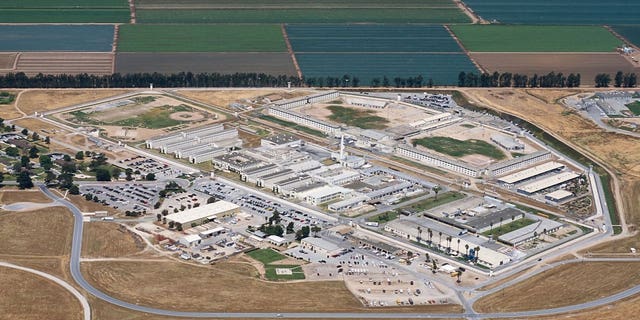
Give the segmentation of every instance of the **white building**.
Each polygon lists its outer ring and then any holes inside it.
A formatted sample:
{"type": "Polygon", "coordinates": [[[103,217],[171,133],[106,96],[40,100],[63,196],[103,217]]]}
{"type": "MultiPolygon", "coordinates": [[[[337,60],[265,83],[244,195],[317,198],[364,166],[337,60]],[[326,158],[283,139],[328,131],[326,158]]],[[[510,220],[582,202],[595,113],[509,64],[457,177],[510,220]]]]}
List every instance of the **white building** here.
{"type": "Polygon", "coordinates": [[[488,167],[488,171],[490,175],[496,176],[500,176],[507,173],[523,168],[551,159],[552,154],[548,151],[544,150],[543,151],[539,151],[526,155],[505,161],[494,164],[488,167]]]}
{"type": "Polygon", "coordinates": [[[298,194],[298,198],[302,198],[307,202],[314,205],[319,205],[323,203],[342,198],[347,194],[352,192],[353,190],[337,186],[323,186],[321,187],[312,189],[298,194]]]}
{"type": "Polygon", "coordinates": [[[184,229],[201,224],[206,221],[228,217],[240,212],[240,207],[233,203],[221,200],[211,204],[207,204],[180,212],[171,214],[166,216],[167,221],[181,225],[184,229]]]}
{"type": "Polygon", "coordinates": [[[301,245],[304,250],[308,250],[315,253],[320,254],[326,255],[328,257],[335,256],[339,255],[347,249],[342,248],[339,246],[320,238],[308,237],[301,240],[301,245]]]}
{"type": "Polygon", "coordinates": [[[340,126],[327,122],[320,120],[314,118],[295,111],[274,107],[268,109],[269,115],[286,120],[293,122],[300,125],[316,129],[328,134],[334,135],[338,134],[341,130],[340,126]]]}
{"type": "Polygon", "coordinates": [[[395,148],[395,153],[403,157],[418,160],[429,165],[441,168],[473,177],[477,177],[481,175],[484,170],[459,161],[442,157],[423,151],[419,150],[408,145],[402,145],[395,148]]]}

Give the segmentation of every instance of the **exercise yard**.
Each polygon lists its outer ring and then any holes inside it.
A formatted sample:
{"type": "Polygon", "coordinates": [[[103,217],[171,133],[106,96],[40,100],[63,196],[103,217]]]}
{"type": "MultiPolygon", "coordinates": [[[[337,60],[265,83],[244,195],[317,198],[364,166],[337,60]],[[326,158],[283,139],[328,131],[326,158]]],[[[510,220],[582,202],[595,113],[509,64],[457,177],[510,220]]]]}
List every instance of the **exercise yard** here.
{"type": "Polygon", "coordinates": [[[476,139],[460,140],[454,138],[441,136],[414,139],[412,142],[414,146],[418,145],[435,151],[440,153],[459,158],[471,155],[482,155],[495,160],[501,160],[506,158],[505,154],[495,146],[485,141],[476,139]]]}
{"type": "Polygon", "coordinates": [[[353,108],[349,108],[336,105],[331,105],[327,107],[332,113],[329,117],[331,120],[351,126],[358,127],[364,129],[383,129],[387,127],[388,120],[382,117],[376,115],[376,112],[372,110],[360,110],[353,108]]]}

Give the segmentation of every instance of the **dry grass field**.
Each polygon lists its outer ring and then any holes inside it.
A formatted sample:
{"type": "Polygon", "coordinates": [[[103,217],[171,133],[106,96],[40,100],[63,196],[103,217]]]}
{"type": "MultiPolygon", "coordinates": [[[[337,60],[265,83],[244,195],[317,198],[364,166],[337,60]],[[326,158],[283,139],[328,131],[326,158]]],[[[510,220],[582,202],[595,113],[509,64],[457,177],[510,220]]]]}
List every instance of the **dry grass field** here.
{"type": "Polygon", "coordinates": [[[141,238],[137,235],[128,230],[123,226],[119,224],[102,222],[85,223],[83,233],[83,244],[82,248],[84,257],[123,257],[133,255],[140,252],[145,249],[145,244],[141,238]]]}
{"type": "Polygon", "coordinates": [[[13,123],[20,127],[27,128],[31,132],[36,131],[41,137],[48,136],[54,138],[63,136],[69,133],[69,131],[58,126],[42,120],[37,118],[24,118],[14,121],[13,123]]]}
{"type": "Polygon", "coordinates": [[[107,211],[111,215],[117,214],[119,212],[111,207],[107,206],[91,201],[86,201],[83,196],[77,195],[68,195],[68,200],[74,204],[81,212],[107,211]]]}
{"type": "Polygon", "coordinates": [[[640,275],[637,271],[640,266],[640,263],[626,262],[590,262],[586,263],[574,263],[560,266],[529,278],[517,284],[478,300],[474,305],[474,309],[481,312],[519,311],[552,308],[576,304],[598,299],[629,288],[640,281],[640,275]],[[619,274],[623,276],[615,277],[606,277],[601,275],[619,274]]]}
{"type": "Polygon", "coordinates": [[[77,90],[66,89],[62,90],[27,90],[21,95],[17,105],[20,110],[30,115],[36,112],[48,111],[78,104],[106,98],[130,92],[129,90],[115,89],[94,90],[80,89],[77,90]]]}
{"type": "Polygon", "coordinates": [[[0,190],[0,204],[10,204],[20,202],[48,203],[53,201],[38,190],[0,190]]]}
{"type": "Polygon", "coordinates": [[[366,308],[348,291],[341,281],[322,282],[272,283],[257,280],[257,271],[251,265],[235,263],[221,263],[211,268],[197,266],[175,262],[143,262],[102,261],[82,263],[83,272],[90,283],[111,295],[127,301],[134,301],[139,304],[180,310],[199,311],[256,312],[303,312],[326,311],[326,304],[331,303],[331,311],[337,312],[364,311],[437,312],[461,312],[460,306],[437,306],[431,307],[374,309],[366,308]],[[226,288],[226,290],[214,290],[210,288],[226,288]]]}
{"type": "Polygon", "coordinates": [[[229,109],[229,104],[238,101],[248,99],[252,100],[258,97],[267,96],[273,94],[279,95],[285,99],[307,95],[313,93],[312,91],[295,89],[290,90],[276,89],[257,89],[255,90],[214,90],[210,91],[192,90],[179,90],[177,94],[211,105],[229,109]]]}
{"type": "Polygon", "coordinates": [[[0,228],[0,253],[12,255],[22,255],[26,256],[31,255],[53,256],[64,255],[70,251],[73,223],[71,214],[65,207],[51,207],[35,211],[19,212],[0,212],[0,223],[4,226],[11,226],[0,228]]]}
{"type": "MultiPolygon", "coordinates": [[[[16,108],[15,106],[16,102],[16,98],[12,103],[0,105],[0,117],[6,120],[14,119],[19,118],[23,116],[16,108]]],[[[17,96],[18,95],[20,91],[6,90],[0,90],[1,91],[3,91],[8,92],[17,96]]]]}
{"type": "Polygon", "coordinates": [[[82,319],[83,312],[80,304],[74,296],[65,289],[51,281],[36,275],[23,271],[8,268],[0,267],[0,298],[0,310],[2,310],[0,318],[16,320],[38,319],[65,320],[82,319]]]}
{"type": "Polygon", "coordinates": [[[529,320],[575,320],[596,319],[619,320],[627,320],[637,318],[638,313],[640,313],[640,296],[635,296],[635,297],[600,307],[576,313],[557,315],[546,317],[539,317],[529,318],[529,320]]]}

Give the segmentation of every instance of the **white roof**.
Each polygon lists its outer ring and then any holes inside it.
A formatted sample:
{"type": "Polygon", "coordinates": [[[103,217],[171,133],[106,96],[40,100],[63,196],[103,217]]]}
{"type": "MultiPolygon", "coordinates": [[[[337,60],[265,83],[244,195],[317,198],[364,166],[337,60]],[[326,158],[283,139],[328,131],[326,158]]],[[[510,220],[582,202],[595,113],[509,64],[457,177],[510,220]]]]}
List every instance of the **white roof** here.
{"type": "Polygon", "coordinates": [[[563,189],[562,189],[546,194],[545,197],[548,197],[552,199],[563,199],[567,197],[569,197],[573,195],[573,193],[563,189]]]}
{"type": "Polygon", "coordinates": [[[267,239],[277,243],[283,243],[287,241],[286,239],[276,235],[271,235],[267,237],[267,239]]]}
{"type": "Polygon", "coordinates": [[[340,247],[336,245],[321,238],[309,237],[302,239],[301,241],[313,246],[324,250],[328,252],[332,252],[341,249],[340,247]]]}
{"type": "Polygon", "coordinates": [[[174,221],[174,222],[183,224],[191,222],[197,220],[210,217],[214,217],[218,214],[234,210],[239,208],[239,206],[230,202],[221,200],[214,203],[203,205],[199,207],[186,210],[182,212],[174,213],[166,216],[167,220],[174,221]]]}
{"type": "Polygon", "coordinates": [[[523,170],[513,173],[498,179],[498,181],[505,183],[512,184],[516,183],[520,181],[528,179],[547,172],[559,169],[564,167],[564,165],[560,163],[553,161],[542,164],[523,170]]]}
{"type": "Polygon", "coordinates": [[[553,230],[562,226],[563,224],[552,220],[546,219],[542,219],[534,223],[513,231],[505,234],[499,237],[499,239],[510,243],[516,243],[524,241],[533,237],[534,233],[541,234],[546,230],[548,231],[553,230]]]}
{"type": "Polygon", "coordinates": [[[319,188],[315,188],[308,191],[304,192],[304,196],[314,197],[319,198],[326,196],[331,195],[338,193],[347,193],[351,192],[351,189],[343,188],[345,187],[335,186],[328,186],[326,185],[319,188]]]}
{"type": "Polygon", "coordinates": [[[184,241],[185,239],[187,243],[190,243],[195,242],[201,240],[201,237],[199,235],[195,234],[190,234],[192,235],[187,235],[183,237],[184,241]]]}
{"type": "Polygon", "coordinates": [[[531,183],[517,189],[529,193],[534,193],[539,191],[571,180],[580,176],[576,173],[570,172],[564,172],[559,174],[548,177],[531,183]]]}
{"type": "Polygon", "coordinates": [[[198,233],[201,235],[208,235],[224,231],[226,229],[223,227],[215,227],[217,228],[206,230],[205,231],[198,233]]]}

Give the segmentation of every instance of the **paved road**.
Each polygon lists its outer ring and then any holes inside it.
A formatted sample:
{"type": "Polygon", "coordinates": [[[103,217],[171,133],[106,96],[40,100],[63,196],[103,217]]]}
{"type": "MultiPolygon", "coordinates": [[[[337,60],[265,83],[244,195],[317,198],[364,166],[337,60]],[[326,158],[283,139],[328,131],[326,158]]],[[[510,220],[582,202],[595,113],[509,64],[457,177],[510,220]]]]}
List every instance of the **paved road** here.
{"type": "MultiPolygon", "coordinates": [[[[550,309],[519,312],[478,314],[472,311],[460,314],[450,313],[435,313],[431,314],[419,313],[324,313],[243,313],[209,312],[190,312],[167,310],[142,306],[123,301],[112,297],[89,284],[83,276],[80,269],[80,262],[83,226],[82,213],[71,203],[58,197],[44,186],[38,185],[44,194],[70,209],[74,216],[74,226],[72,242],[72,250],[70,260],[70,269],[73,279],[90,294],[102,300],[127,309],[152,314],[167,316],[190,318],[307,318],[368,318],[372,319],[397,318],[410,318],[414,319],[427,318],[457,318],[464,317],[473,319],[492,318],[507,318],[552,315],[569,312],[574,312],[607,304],[624,299],[633,295],[640,293],[640,285],[610,296],[589,302],[576,305],[550,309]]],[[[590,259],[585,261],[614,261],[617,259],[590,259]]]]}
{"type": "Polygon", "coordinates": [[[50,280],[56,283],[64,288],[72,294],[78,299],[82,306],[83,310],[83,320],[91,320],[91,313],[90,306],[87,299],[77,290],[72,286],[63,280],[49,274],[33,269],[20,266],[5,262],[0,262],[0,267],[5,267],[19,270],[35,274],[50,280]]]}

